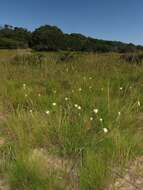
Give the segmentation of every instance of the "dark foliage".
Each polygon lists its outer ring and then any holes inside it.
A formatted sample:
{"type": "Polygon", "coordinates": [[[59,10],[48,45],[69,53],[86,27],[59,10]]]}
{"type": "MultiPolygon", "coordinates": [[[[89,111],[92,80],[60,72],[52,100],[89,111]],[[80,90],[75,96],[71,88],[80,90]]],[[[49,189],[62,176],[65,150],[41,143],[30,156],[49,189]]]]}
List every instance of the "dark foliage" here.
{"type": "Polygon", "coordinates": [[[42,63],[45,63],[43,62],[47,59],[46,58],[43,54],[39,53],[31,54],[32,53],[28,53],[26,54],[18,55],[14,56],[12,60],[11,59],[11,64],[24,65],[32,65],[36,66],[34,65],[41,67],[42,63]]]}
{"type": "Polygon", "coordinates": [[[96,39],[79,34],[75,33],[69,34],[64,34],[58,27],[54,26],[50,26],[48,25],[42,26],[36,29],[32,32],[28,31],[27,29],[5,25],[6,26],[0,28],[0,48],[2,49],[6,49],[27,48],[31,48],[38,51],[57,51],[62,50],[92,52],[115,52],[124,53],[142,51],[143,47],[141,46],[136,46],[133,44],[128,44],[120,42],[114,41],[109,41],[96,39]]]}
{"type": "Polygon", "coordinates": [[[126,62],[139,64],[143,62],[143,54],[141,53],[137,54],[133,53],[132,54],[130,53],[126,53],[128,54],[124,54],[120,56],[120,58],[126,61],[126,62]]]}
{"type": "Polygon", "coordinates": [[[0,48],[3,49],[7,49],[24,48],[28,48],[29,46],[29,42],[31,37],[31,33],[26,29],[22,28],[14,27],[7,25],[3,26],[5,27],[0,28],[0,48]]]}
{"type": "Polygon", "coordinates": [[[75,56],[73,52],[66,51],[68,52],[64,52],[60,54],[59,58],[59,62],[66,62],[73,61],[75,58],[75,56]]]}
{"type": "Polygon", "coordinates": [[[62,31],[58,28],[56,26],[52,26],[47,25],[43,26],[42,26],[34,31],[32,34],[31,41],[31,47],[36,50],[41,51],[56,51],[62,49],[64,49],[64,35],[62,31]]]}

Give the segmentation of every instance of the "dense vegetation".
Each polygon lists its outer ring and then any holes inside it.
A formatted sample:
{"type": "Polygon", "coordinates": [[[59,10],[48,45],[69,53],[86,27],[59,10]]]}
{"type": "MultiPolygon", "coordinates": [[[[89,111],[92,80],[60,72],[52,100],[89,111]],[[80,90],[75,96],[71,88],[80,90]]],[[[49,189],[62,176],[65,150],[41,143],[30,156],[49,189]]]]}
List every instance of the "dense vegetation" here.
{"type": "Polygon", "coordinates": [[[102,190],[106,189],[113,179],[123,172],[127,163],[131,160],[143,153],[143,137],[142,133],[143,107],[143,66],[136,63],[131,64],[119,58],[120,55],[114,54],[75,53],[70,56],[62,52],[43,52],[39,53],[27,50],[13,50],[9,51],[1,49],[0,54],[0,154],[0,174],[7,182],[11,190],[94,190],[102,190]]]}
{"type": "Polygon", "coordinates": [[[44,51],[51,51],[68,50],[75,51],[96,52],[117,52],[121,53],[130,52],[134,52],[138,51],[143,50],[143,46],[136,46],[133,44],[128,44],[120,42],[100,40],[89,37],[79,34],[76,33],[68,34],[63,33],[58,27],[54,26],[50,26],[48,25],[42,26],[36,29],[32,32],[28,31],[27,29],[5,25],[5,26],[0,28],[0,48],[2,49],[6,49],[27,48],[31,48],[35,50],[44,51]]]}

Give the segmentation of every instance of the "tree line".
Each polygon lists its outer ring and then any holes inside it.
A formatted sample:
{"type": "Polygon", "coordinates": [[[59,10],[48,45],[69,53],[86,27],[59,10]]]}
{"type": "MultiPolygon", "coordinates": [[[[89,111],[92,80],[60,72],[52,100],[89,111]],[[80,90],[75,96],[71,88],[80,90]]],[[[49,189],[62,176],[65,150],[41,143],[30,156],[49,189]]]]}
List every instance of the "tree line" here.
{"type": "Polygon", "coordinates": [[[141,51],[143,50],[143,46],[137,46],[131,43],[129,43],[129,44],[116,41],[111,41],[95,39],[96,38],[87,37],[81,34],[75,33],[68,34],[64,33],[63,32],[63,31],[56,26],[45,25],[35,29],[33,32],[27,30],[27,29],[20,27],[14,27],[9,25],[5,25],[2,27],[0,27],[0,49],[7,49],[28,48],[32,48],[33,50],[40,51],[57,51],[64,50],[73,51],[94,52],[117,52],[121,53],[132,52],[141,51]]]}

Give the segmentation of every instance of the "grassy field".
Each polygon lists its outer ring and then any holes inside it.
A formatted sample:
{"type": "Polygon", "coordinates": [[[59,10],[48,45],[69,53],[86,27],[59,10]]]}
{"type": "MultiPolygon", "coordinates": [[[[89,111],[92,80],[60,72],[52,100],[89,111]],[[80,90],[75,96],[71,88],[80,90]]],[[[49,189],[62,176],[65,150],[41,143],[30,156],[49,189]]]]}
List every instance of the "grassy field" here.
{"type": "Polygon", "coordinates": [[[2,50],[0,53],[0,152],[0,170],[1,178],[5,179],[9,185],[11,190],[106,190],[108,186],[116,176],[114,170],[120,172],[125,165],[138,156],[142,155],[143,141],[143,131],[142,127],[143,115],[143,65],[130,64],[120,59],[118,54],[83,54],[79,53],[73,55],[69,58],[65,58],[64,53],[34,53],[23,58],[22,52],[2,50]]]}

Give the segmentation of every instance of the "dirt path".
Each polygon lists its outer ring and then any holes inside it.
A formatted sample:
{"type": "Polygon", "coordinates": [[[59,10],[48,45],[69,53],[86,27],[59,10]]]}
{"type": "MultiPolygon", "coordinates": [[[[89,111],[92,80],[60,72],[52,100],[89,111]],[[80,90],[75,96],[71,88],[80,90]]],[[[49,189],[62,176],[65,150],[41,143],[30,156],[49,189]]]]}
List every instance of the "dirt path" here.
{"type": "Polygon", "coordinates": [[[139,157],[141,158],[137,158],[136,161],[135,161],[130,165],[128,169],[125,169],[125,170],[124,174],[120,175],[121,174],[116,173],[116,176],[118,176],[115,180],[114,184],[109,187],[108,190],[143,190],[143,157],[139,157]]]}
{"type": "Polygon", "coordinates": [[[6,119],[5,115],[1,112],[0,113],[0,121],[4,121],[6,119]]]}
{"type": "Polygon", "coordinates": [[[10,189],[6,182],[2,179],[0,179],[0,190],[10,190],[10,189]]]}

